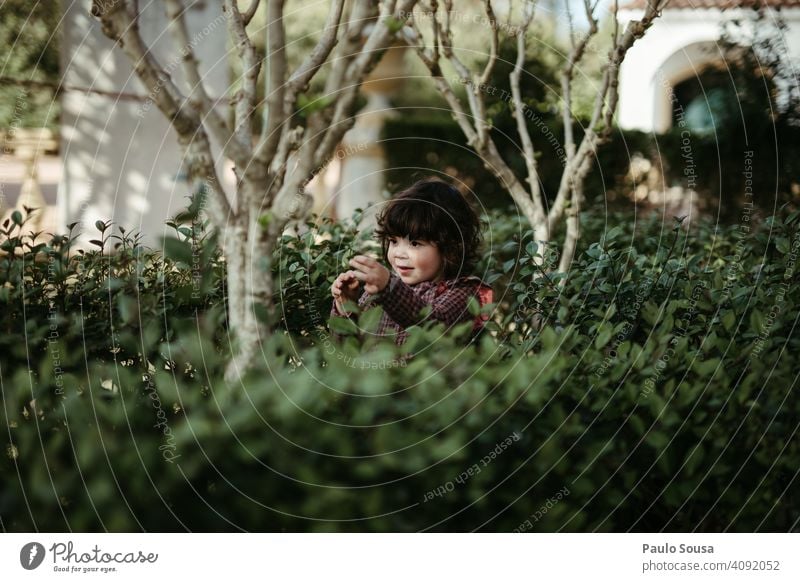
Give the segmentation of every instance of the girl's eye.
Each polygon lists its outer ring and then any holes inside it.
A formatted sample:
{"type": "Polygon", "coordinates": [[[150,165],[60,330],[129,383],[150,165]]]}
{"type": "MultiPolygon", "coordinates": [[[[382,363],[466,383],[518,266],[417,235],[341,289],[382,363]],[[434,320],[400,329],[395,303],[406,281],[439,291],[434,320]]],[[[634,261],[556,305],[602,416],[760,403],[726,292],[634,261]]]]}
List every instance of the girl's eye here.
{"type": "Polygon", "coordinates": [[[423,244],[422,242],[418,241],[411,241],[411,246],[414,247],[422,246],[423,244]]]}

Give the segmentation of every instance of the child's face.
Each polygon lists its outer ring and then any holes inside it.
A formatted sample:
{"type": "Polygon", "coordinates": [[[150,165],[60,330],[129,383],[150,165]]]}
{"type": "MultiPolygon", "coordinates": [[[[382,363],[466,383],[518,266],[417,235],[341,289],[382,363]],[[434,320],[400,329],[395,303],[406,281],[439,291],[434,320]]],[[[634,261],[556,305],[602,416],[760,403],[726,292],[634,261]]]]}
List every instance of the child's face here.
{"type": "Polygon", "coordinates": [[[387,257],[392,268],[404,283],[411,285],[426,281],[437,281],[441,279],[444,265],[443,257],[435,244],[426,241],[410,240],[405,237],[388,237],[389,243],[387,257]]]}

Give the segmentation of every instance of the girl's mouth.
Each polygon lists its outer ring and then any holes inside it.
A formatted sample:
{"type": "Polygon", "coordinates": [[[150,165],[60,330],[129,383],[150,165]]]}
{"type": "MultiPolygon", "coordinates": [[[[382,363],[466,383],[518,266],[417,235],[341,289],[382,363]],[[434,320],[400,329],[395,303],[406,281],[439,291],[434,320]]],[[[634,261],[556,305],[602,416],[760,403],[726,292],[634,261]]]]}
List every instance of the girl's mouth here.
{"type": "Polygon", "coordinates": [[[399,274],[403,275],[407,275],[413,271],[413,268],[409,267],[402,267],[398,266],[396,268],[399,274]]]}

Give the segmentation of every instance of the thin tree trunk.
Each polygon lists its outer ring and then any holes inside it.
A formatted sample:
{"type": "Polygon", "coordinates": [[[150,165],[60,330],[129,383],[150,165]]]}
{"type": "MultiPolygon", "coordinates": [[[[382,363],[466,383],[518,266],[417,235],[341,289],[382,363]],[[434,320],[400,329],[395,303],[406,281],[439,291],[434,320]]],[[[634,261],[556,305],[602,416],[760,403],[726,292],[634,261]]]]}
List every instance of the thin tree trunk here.
{"type": "MultiPolygon", "coordinates": [[[[559,264],[558,271],[566,274],[570,268],[575,255],[578,241],[580,237],[580,208],[583,201],[582,182],[574,185],[571,198],[572,202],[570,206],[566,211],[566,233],[562,253],[559,264]]],[[[563,278],[562,283],[566,282],[566,278],[563,278]]]]}
{"type": "MultiPolygon", "coordinates": [[[[230,383],[240,381],[246,371],[252,368],[257,357],[259,344],[269,336],[268,326],[258,317],[258,312],[271,313],[274,302],[270,259],[278,238],[258,224],[258,208],[253,202],[246,213],[244,201],[240,213],[236,218],[235,234],[226,249],[229,313],[229,330],[235,345],[234,354],[225,371],[225,380],[230,383]]],[[[258,180],[247,180],[240,189],[240,201],[256,200],[255,193],[263,191],[258,180]]]]}
{"type": "Polygon", "coordinates": [[[225,370],[225,380],[230,383],[240,381],[246,372],[252,368],[258,354],[258,348],[270,333],[267,327],[257,316],[257,307],[264,306],[263,296],[271,296],[271,277],[265,277],[263,265],[257,260],[259,244],[243,234],[229,249],[228,253],[235,253],[244,258],[244,262],[237,259],[228,262],[227,278],[229,289],[233,286],[236,295],[229,293],[229,333],[234,344],[233,357],[225,370]]]}
{"type": "Polygon", "coordinates": [[[235,222],[225,228],[222,243],[226,266],[226,273],[227,291],[226,298],[228,317],[228,329],[233,332],[243,326],[245,307],[245,279],[243,275],[245,266],[245,249],[247,242],[242,225],[235,222]]]}

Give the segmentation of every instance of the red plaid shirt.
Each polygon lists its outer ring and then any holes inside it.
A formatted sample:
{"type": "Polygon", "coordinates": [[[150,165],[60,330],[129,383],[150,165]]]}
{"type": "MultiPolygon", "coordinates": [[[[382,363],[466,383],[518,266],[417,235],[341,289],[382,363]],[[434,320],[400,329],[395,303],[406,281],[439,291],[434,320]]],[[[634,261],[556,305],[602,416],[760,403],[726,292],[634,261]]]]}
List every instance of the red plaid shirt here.
{"type": "MultiPolygon", "coordinates": [[[[401,281],[399,277],[393,273],[387,286],[380,294],[372,295],[364,292],[358,302],[363,311],[380,305],[384,310],[375,334],[381,336],[393,336],[397,345],[404,343],[408,336],[405,328],[427,321],[439,321],[449,326],[472,320],[476,321],[472,332],[480,331],[487,316],[473,316],[468,309],[469,297],[475,297],[481,306],[492,302],[492,289],[477,277],[470,276],[441,281],[437,283],[429,281],[421,282],[411,286],[401,281]],[[431,307],[430,313],[425,316],[420,315],[425,307],[431,307]]],[[[331,316],[345,316],[338,312],[334,301],[331,316]]]]}

